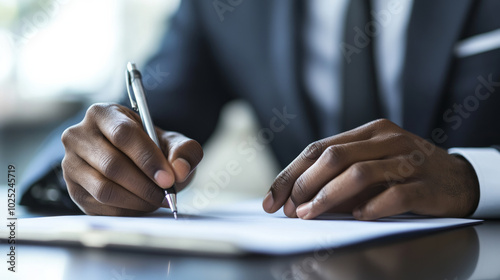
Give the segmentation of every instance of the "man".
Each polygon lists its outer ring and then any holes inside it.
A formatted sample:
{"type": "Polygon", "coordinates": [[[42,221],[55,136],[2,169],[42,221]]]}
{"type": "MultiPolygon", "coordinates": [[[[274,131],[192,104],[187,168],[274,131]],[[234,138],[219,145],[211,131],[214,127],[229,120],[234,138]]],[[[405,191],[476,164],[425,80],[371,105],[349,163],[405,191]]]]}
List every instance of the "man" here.
{"type": "Polygon", "coordinates": [[[162,146],[158,149],[142,129],[140,118],[128,108],[112,104],[96,104],[90,107],[82,121],[62,134],[65,152],[62,168],[70,196],[84,213],[98,215],[140,215],[164,206],[163,190],[175,184],[180,189],[186,187],[203,155],[201,145],[214,129],[221,107],[234,98],[245,98],[255,109],[261,123],[279,128],[271,145],[280,163],[285,167],[273,183],[263,202],[264,210],[271,213],[283,207],[286,216],[311,219],[325,212],[352,212],[357,219],[368,220],[408,212],[427,215],[458,217],[500,217],[500,186],[496,183],[500,164],[500,153],[490,146],[500,143],[499,98],[496,92],[500,86],[500,20],[495,14],[500,8],[499,1],[446,0],[438,1],[321,1],[186,1],[182,4],[160,49],[146,68],[170,73],[167,79],[159,80],[152,75],[144,77],[151,111],[162,146]],[[483,147],[476,148],[443,150],[451,147],[483,147]]]}

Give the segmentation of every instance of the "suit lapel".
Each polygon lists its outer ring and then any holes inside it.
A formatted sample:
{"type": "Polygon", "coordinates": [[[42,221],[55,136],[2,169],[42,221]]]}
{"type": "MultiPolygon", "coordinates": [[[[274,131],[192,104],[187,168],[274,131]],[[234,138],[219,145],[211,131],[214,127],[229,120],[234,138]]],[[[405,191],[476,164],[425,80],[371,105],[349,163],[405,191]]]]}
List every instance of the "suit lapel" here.
{"type": "Polygon", "coordinates": [[[297,117],[290,125],[295,127],[293,129],[301,132],[298,140],[302,143],[307,144],[316,139],[317,135],[316,124],[310,110],[311,106],[303,88],[303,76],[300,70],[302,66],[300,61],[302,44],[300,34],[302,21],[303,5],[302,1],[273,1],[273,16],[270,33],[272,43],[271,46],[271,56],[273,71],[276,78],[278,96],[281,97],[277,104],[282,104],[286,106],[291,113],[297,114],[297,117]]]}
{"type": "Polygon", "coordinates": [[[407,34],[407,45],[403,78],[403,125],[406,129],[423,137],[427,137],[432,129],[436,119],[440,103],[448,76],[449,69],[453,56],[452,50],[455,43],[459,38],[473,0],[457,0],[423,1],[415,0],[407,34]]]}

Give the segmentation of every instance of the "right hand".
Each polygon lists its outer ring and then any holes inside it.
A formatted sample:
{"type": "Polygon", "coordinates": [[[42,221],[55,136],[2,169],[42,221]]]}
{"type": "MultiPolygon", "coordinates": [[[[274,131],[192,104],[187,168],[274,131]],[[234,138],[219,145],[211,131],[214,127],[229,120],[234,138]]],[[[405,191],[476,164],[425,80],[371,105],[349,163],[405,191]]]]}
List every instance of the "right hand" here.
{"type": "Polygon", "coordinates": [[[164,189],[170,188],[175,183],[178,191],[184,188],[190,181],[196,167],[203,157],[203,150],[199,143],[178,133],[165,131],[155,128],[162,148],[158,148],[143,129],[140,117],[130,109],[116,104],[94,104],[88,110],[82,122],[66,129],[62,135],[62,141],[65,147],[65,156],[62,162],[63,173],[71,198],[86,214],[93,215],[133,216],[147,213],[162,207],[169,207],[164,200],[164,189]]]}

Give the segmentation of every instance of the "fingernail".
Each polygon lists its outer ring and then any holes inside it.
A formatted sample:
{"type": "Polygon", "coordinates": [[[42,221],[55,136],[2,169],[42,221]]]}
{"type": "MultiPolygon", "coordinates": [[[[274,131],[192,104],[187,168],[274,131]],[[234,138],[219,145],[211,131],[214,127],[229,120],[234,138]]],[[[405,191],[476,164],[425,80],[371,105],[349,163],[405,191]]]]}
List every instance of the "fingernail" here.
{"type": "Polygon", "coordinates": [[[289,198],[285,204],[283,210],[285,214],[289,217],[296,217],[296,212],[295,214],[296,208],[296,207],[292,200],[289,198]]]}
{"type": "Polygon", "coordinates": [[[299,206],[296,211],[298,217],[302,219],[308,218],[307,217],[307,215],[310,211],[312,207],[311,203],[306,203],[299,206]]]}
{"type": "Polygon", "coordinates": [[[274,203],[274,199],[273,198],[272,193],[270,190],[267,195],[265,197],[263,201],[263,206],[264,210],[269,211],[271,211],[271,209],[274,203]]]}
{"type": "Polygon", "coordinates": [[[160,170],[155,173],[154,178],[157,184],[162,188],[167,188],[171,187],[174,183],[174,177],[170,174],[167,172],[163,170],[160,170]]]}
{"type": "Polygon", "coordinates": [[[176,178],[178,182],[184,182],[191,171],[191,167],[189,163],[185,159],[181,158],[177,158],[172,164],[173,167],[176,174],[176,178]]]}

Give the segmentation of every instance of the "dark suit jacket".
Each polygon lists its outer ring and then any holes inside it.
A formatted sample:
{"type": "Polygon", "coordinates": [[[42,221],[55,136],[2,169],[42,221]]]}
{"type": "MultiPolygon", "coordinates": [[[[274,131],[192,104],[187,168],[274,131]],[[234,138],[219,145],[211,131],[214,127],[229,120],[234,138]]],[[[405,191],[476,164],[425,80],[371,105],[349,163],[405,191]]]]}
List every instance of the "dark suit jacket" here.
{"type": "MultiPolygon", "coordinates": [[[[301,27],[305,4],[300,1],[278,0],[260,0],[244,1],[224,12],[222,21],[214,5],[215,1],[196,1],[184,0],[171,22],[171,28],[156,54],[144,69],[143,74],[154,124],[169,130],[179,131],[201,142],[208,138],[216,125],[221,107],[230,100],[242,97],[254,107],[262,127],[270,128],[270,123],[277,111],[297,115],[280,131],[274,131],[271,145],[281,165],[286,166],[309,143],[330,135],[321,135],[318,129],[322,117],[316,115],[303,86],[301,60],[302,56],[301,27]]],[[[466,146],[484,147],[500,143],[500,48],[459,59],[453,53],[456,43],[473,36],[500,28],[500,1],[445,0],[425,1],[415,1],[408,29],[407,47],[403,77],[404,128],[423,137],[430,139],[441,147],[466,146]]]]}

